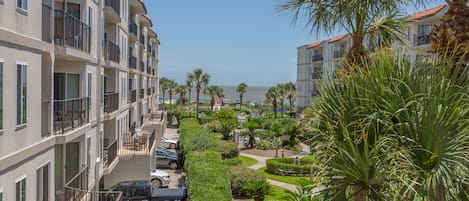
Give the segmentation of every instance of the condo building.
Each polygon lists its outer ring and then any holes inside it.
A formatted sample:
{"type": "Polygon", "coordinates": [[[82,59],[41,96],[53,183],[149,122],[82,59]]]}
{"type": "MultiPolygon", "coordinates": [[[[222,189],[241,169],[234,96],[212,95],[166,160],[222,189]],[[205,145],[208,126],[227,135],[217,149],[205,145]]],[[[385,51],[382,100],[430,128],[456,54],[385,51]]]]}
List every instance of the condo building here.
{"type": "MultiPolygon", "coordinates": [[[[310,105],[314,98],[318,96],[318,86],[320,81],[324,79],[336,78],[337,72],[341,70],[341,63],[345,55],[350,49],[352,45],[352,40],[349,34],[343,34],[331,38],[327,40],[319,41],[309,44],[303,45],[297,48],[297,94],[296,98],[297,108],[297,113],[301,113],[304,109],[310,105]]],[[[412,14],[407,18],[408,32],[408,41],[405,45],[405,52],[410,61],[415,62],[419,62],[431,56],[429,52],[431,48],[430,34],[433,26],[439,23],[441,17],[447,10],[446,4],[433,8],[412,14]]],[[[375,45],[365,42],[364,46],[372,53],[375,49],[375,45]]]]}
{"type": "Polygon", "coordinates": [[[100,196],[99,189],[105,189],[123,180],[150,179],[149,170],[155,166],[155,139],[164,132],[164,112],[158,110],[159,37],[153,28],[152,20],[147,16],[147,8],[142,0],[0,0],[0,201],[20,201],[35,200],[39,201],[60,200],[93,200],[100,196]]]}

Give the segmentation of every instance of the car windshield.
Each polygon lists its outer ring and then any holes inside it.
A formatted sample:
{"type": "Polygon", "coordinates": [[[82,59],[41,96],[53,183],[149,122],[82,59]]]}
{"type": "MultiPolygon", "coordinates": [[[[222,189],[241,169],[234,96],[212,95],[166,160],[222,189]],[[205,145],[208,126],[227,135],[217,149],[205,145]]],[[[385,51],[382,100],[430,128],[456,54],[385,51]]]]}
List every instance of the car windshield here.
{"type": "Polygon", "coordinates": [[[162,137],[160,138],[163,140],[168,140],[168,138],[162,137]]]}

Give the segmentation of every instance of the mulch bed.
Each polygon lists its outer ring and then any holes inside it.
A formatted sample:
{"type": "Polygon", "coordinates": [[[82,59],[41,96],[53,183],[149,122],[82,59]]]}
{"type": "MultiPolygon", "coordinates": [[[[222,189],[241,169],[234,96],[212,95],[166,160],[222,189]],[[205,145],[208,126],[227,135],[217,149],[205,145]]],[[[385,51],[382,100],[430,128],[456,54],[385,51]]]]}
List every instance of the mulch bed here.
{"type": "MultiPolygon", "coordinates": [[[[275,157],[276,153],[276,150],[262,150],[254,148],[252,149],[241,149],[240,151],[243,153],[260,156],[269,157],[275,157]]],[[[278,157],[282,157],[282,152],[283,150],[284,157],[288,157],[297,155],[299,154],[295,152],[287,149],[280,148],[279,150],[278,148],[278,157]]]]}

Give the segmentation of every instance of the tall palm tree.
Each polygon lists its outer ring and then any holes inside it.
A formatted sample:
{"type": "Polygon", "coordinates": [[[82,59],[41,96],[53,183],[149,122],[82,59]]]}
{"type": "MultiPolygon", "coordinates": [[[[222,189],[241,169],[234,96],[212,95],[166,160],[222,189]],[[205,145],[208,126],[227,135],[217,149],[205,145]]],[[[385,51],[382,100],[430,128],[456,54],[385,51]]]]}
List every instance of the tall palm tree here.
{"type": "Polygon", "coordinates": [[[278,83],[280,84],[277,84],[277,91],[278,95],[277,99],[278,99],[280,103],[281,113],[282,118],[284,114],[284,103],[286,96],[287,91],[287,87],[286,84],[282,83],[278,83]]]}
{"type": "Polygon", "coordinates": [[[172,98],[175,90],[178,85],[177,84],[174,80],[169,80],[167,83],[168,91],[170,102],[170,108],[172,108],[172,98]]]}
{"type": "Polygon", "coordinates": [[[295,98],[296,94],[296,89],[295,84],[291,83],[293,82],[288,82],[286,85],[286,96],[289,100],[289,112],[292,113],[292,99],[295,98]]]}
{"type": "Polygon", "coordinates": [[[202,69],[198,68],[188,75],[192,78],[192,79],[196,88],[196,117],[199,118],[199,102],[200,92],[202,87],[206,87],[208,84],[210,79],[210,75],[206,73],[203,73],[202,69]]]}
{"type": "Polygon", "coordinates": [[[191,105],[191,93],[193,85],[193,77],[191,73],[188,73],[187,77],[185,81],[185,85],[188,91],[188,97],[189,105],[191,105]]]}
{"type": "Polygon", "coordinates": [[[270,88],[269,88],[266,94],[266,102],[271,103],[274,113],[274,118],[277,118],[277,100],[279,95],[278,94],[278,88],[276,87],[272,87],[270,88]]]}
{"type": "Polygon", "coordinates": [[[304,12],[307,18],[307,26],[311,26],[311,31],[331,33],[337,30],[344,30],[352,37],[352,46],[346,57],[344,64],[346,70],[351,71],[351,64],[360,64],[357,66],[361,66],[368,61],[368,55],[363,44],[366,36],[382,36],[381,40],[389,42],[393,41],[402,42],[406,33],[404,18],[397,14],[400,8],[406,8],[410,2],[416,2],[416,6],[424,2],[424,0],[417,0],[413,1],[403,0],[382,0],[368,1],[353,0],[349,1],[339,0],[288,0],[279,6],[279,10],[284,11],[294,11],[293,23],[296,23],[299,16],[304,12]]]}
{"type": "Polygon", "coordinates": [[[214,106],[215,102],[215,96],[218,96],[220,98],[224,96],[223,91],[223,89],[215,85],[213,85],[206,87],[204,90],[204,94],[210,96],[211,111],[213,111],[214,106]]]}
{"type": "Polygon", "coordinates": [[[236,90],[239,94],[240,100],[240,109],[241,109],[243,101],[243,97],[244,93],[246,93],[247,84],[243,83],[241,83],[237,86],[236,90]]]}
{"type": "Polygon", "coordinates": [[[177,87],[175,89],[175,93],[179,94],[179,98],[181,106],[182,105],[184,105],[185,101],[185,97],[187,86],[185,85],[177,85],[177,87]]]}
{"type": "Polygon", "coordinates": [[[162,91],[163,103],[164,105],[165,99],[165,92],[168,88],[168,82],[171,80],[167,79],[169,78],[163,77],[159,80],[159,85],[162,91]]]}

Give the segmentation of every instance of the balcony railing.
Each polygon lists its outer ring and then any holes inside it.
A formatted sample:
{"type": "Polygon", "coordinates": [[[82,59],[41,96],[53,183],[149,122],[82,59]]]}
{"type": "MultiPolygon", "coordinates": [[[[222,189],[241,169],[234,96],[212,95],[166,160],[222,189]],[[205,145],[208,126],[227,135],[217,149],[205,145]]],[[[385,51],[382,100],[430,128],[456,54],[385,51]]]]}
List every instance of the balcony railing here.
{"type": "Polygon", "coordinates": [[[155,129],[143,129],[142,131],[138,133],[134,132],[127,133],[120,136],[119,141],[120,139],[119,146],[118,155],[133,155],[139,153],[143,154],[147,154],[150,152],[155,140],[155,129]]]}
{"type": "Polygon", "coordinates": [[[76,201],[83,200],[83,199],[86,195],[88,188],[88,167],[85,167],[75,176],[69,181],[65,184],[64,200],[69,201],[76,201]]]}
{"type": "Polygon", "coordinates": [[[318,61],[322,61],[323,60],[323,56],[319,54],[320,55],[313,55],[312,58],[313,63],[314,62],[318,61]]]}
{"type": "Polygon", "coordinates": [[[138,36],[137,31],[138,30],[137,26],[135,22],[132,18],[129,17],[129,31],[130,33],[135,35],[135,37],[138,36]]]}
{"type": "Polygon", "coordinates": [[[104,112],[108,112],[109,113],[113,112],[117,110],[119,105],[119,93],[105,93],[104,96],[104,112]]]}
{"type": "Polygon", "coordinates": [[[151,74],[151,71],[152,67],[148,65],[147,64],[147,69],[146,73],[149,74],[151,74]]]}
{"type": "Polygon", "coordinates": [[[152,75],[155,75],[155,69],[153,67],[152,71],[152,75]]]}
{"type": "Polygon", "coordinates": [[[140,63],[140,71],[143,72],[144,72],[145,68],[145,64],[142,60],[140,63]]]}
{"type": "Polygon", "coordinates": [[[105,44],[105,56],[106,60],[107,60],[119,63],[120,61],[120,47],[111,41],[109,40],[107,40],[105,44]]]}
{"type": "Polygon", "coordinates": [[[152,89],[151,88],[147,88],[147,96],[150,96],[152,92],[152,89]]]}
{"type": "Polygon", "coordinates": [[[143,34],[140,34],[140,43],[144,48],[145,38],[143,34]]]}
{"type": "Polygon", "coordinates": [[[117,155],[118,145],[118,140],[114,140],[112,143],[104,147],[104,163],[105,167],[109,167],[110,165],[115,159],[117,155]]]}
{"type": "Polygon", "coordinates": [[[52,41],[51,35],[52,27],[52,23],[51,18],[52,14],[52,10],[50,6],[43,4],[42,5],[42,40],[51,43],[52,41]]]}
{"type": "Polygon", "coordinates": [[[152,91],[154,95],[155,93],[155,87],[152,87],[152,91]]]}
{"type": "Polygon", "coordinates": [[[137,58],[134,56],[129,56],[129,62],[128,60],[129,64],[129,68],[133,69],[137,69],[137,58]]]}
{"type": "Polygon", "coordinates": [[[414,38],[414,46],[426,45],[431,43],[430,36],[430,35],[426,34],[428,35],[415,35],[414,38]]]}
{"type": "Polygon", "coordinates": [[[120,0],[106,0],[105,3],[105,5],[111,7],[119,16],[120,14],[120,0]]]}
{"type": "Polygon", "coordinates": [[[128,103],[132,103],[136,102],[137,92],[137,90],[131,90],[127,93],[129,94],[128,101],[128,103]]]}
{"type": "Polygon", "coordinates": [[[80,20],[69,14],[61,10],[55,10],[54,14],[55,22],[54,40],[55,44],[67,46],[82,50],[89,53],[90,51],[90,34],[91,34],[89,26],[80,20]]]}
{"type": "Polygon", "coordinates": [[[344,56],[345,52],[344,50],[337,50],[333,52],[334,56],[335,59],[340,58],[342,58],[344,56]]]}
{"type": "Polygon", "coordinates": [[[54,114],[53,116],[54,120],[53,125],[55,134],[62,134],[70,130],[72,130],[85,124],[89,122],[89,97],[79,98],[63,100],[54,100],[54,114]]]}
{"type": "Polygon", "coordinates": [[[152,48],[150,44],[147,44],[147,51],[148,55],[151,55],[152,51],[152,48]]]}
{"type": "Polygon", "coordinates": [[[145,89],[140,89],[140,93],[139,96],[142,100],[144,98],[145,94],[145,89]]]}

